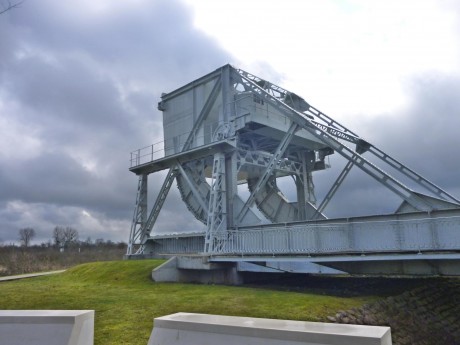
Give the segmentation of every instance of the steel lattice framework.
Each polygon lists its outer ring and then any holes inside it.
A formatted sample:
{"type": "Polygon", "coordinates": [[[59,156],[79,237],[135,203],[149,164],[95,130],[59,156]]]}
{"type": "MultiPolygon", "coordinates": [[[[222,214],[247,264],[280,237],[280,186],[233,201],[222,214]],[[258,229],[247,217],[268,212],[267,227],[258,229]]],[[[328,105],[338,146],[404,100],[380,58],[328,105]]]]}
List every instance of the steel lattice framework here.
{"type": "MultiPolygon", "coordinates": [[[[373,243],[366,232],[358,229],[353,220],[344,225],[340,220],[327,219],[324,211],[352,169],[356,167],[401,198],[402,203],[395,214],[383,216],[386,226],[376,225],[375,221],[365,220],[370,228],[378,227],[383,235],[393,239],[387,248],[374,248],[375,252],[415,250],[421,240],[413,241],[414,248],[404,240],[412,235],[407,229],[420,223],[420,213],[431,219],[439,212],[449,211],[449,230],[443,230],[440,221],[428,221],[424,228],[431,226],[431,236],[443,237],[447,231],[456,247],[432,240],[426,250],[460,250],[460,239],[456,212],[460,210],[460,201],[355,133],[309,104],[298,95],[240,69],[226,65],[213,72],[163,96],[158,108],[163,114],[165,137],[164,146],[158,150],[154,145],[132,152],[130,170],[140,176],[127,255],[144,254],[159,251],[158,243],[162,242],[166,251],[177,251],[168,236],[151,233],[172,184],[176,181],[183,200],[194,216],[206,225],[205,234],[189,235],[188,249],[208,255],[288,254],[307,253],[354,252],[373,251],[372,247],[361,246],[359,239],[373,243]],[[335,153],[345,158],[346,164],[321,201],[317,205],[312,173],[329,168],[325,158],[335,153]],[[150,212],[147,208],[147,175],[169,168],[162,187],[150,212]],[[277,186],[277,177],[292,176],[296,186],[297,201],[289,202],[277,186]],[[410,188],[384,170],[382,166],[389,167],[417,187],[410,188]],[[239,195],[237,185],[245,182],[250,190],[246,199],[239,195]],[[323,243],[343,242],[326,248],[323,243]],[[404,223],[398,223],[404,214],[404,223]]],[[[178,241],[187,241],[183,235],[178,241]]]]}

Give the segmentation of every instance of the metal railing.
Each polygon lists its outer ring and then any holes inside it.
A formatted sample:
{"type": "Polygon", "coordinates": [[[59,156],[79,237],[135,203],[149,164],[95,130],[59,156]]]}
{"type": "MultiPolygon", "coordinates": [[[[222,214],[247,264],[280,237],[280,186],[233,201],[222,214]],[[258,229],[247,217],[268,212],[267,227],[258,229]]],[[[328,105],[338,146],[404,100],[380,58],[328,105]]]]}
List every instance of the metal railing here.
{"type": "Polygon", "coordinates": [[[230,230],[219,252],[214,252],[215,255],[244,255],[307,254],[367,253],[388,252],[411,252],[453,250],[460,250],[460,216],[441,218],[429,218],[413,220],[402,220],[354,222],[336,224],[316,225],[301,224],[282,227],[278,226],[247,230],[230,230]]]}
{"type": "MultiPolygon", "coordinates": [[[[180,152],[192,131],[188,131],[175,136],[174,138],[169,138],[152,144],[133,151],[130,154],[130,168],[151,162],[155,160],[163,158],[171,154],[180,152]]],[[[289,123],[290,121],[287,117],[277,112],[271,112],[269,108],[260,104],[253,98],[257,96],[251,93],[227,104],[227,105],[232,107],[236,115],[235,121],[249,113],[251,109],[246,109],[243,102],[248,99],[254,102],[253,104],[259,111],[266,112],[268,119],[272,114],[284,119],[284,122],[289,123]]],[[[211,123],[203,124],[203,135],[193,137],[194,144],[192,148],[197,148],[218,140],[217,133],[223,126],[229,126],[229,124],[215,122],[211,123]]]]}
{"type": "MultiPolygon", "coordinates": [[[[144,164],[149,163],[155,160],[160,159],[172,154],[181,152],[182,148],[191,132],[191,131],[174,136],[176,137],[160,141],[145,147],[135,150],[130,153],[130,168],[132,168],[144,164]]],[[[193,148],[197,148],[213,142],[217,131],[221,126],[217,123],[205,124],[203,131],[205,134],[195,137],[193,148]]]]}
{"type": "MultiPolygon", "coordinates": [[[[294,224],[267,226],[259,228],[232,230],[218,234],[215,239],[219,244],[218,249],[208,254],[213,255],[231,255],[246,256],[269,255],[324,255],[356,253],[360,254],[375,253],[411,253],[450,251],[460,251],[460,215],[447,217],[401,220],[362,221],[327,224],[294,224]]],[[[189,249],[186,244],[189,238],[184,235],[177,244],[176,239],[166,236],[163,240],[160,235],[155,236],[155,252],[160,254],[202,252],[204,247],[197,246],[197,242],[204,245],[204,232],[202,236],[193,235],[194,245],[189,249]]]]}
{"type": "Polygon", "coordinates": [[[163,157],[165,156],[164,140],[151,145],[135,150],[130,153],[130,168],[144,164],[163,157]]]}

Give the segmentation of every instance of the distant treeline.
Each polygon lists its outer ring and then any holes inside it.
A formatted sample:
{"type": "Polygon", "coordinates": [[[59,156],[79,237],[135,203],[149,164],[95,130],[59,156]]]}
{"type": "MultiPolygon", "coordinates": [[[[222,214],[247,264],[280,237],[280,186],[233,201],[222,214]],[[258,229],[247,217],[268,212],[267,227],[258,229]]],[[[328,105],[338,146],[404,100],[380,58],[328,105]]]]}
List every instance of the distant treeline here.
{"type": "Polygon", "coordinates": [[[62,243],[51,241],[37,245],[20,246],[0,244],[0,276],[3,276],[46,271],[63,269],[86,262],[101,261],[120,260],[126,252],[127,244],[123,242],[116,243],[110,240],[97,239],[93,241],[89,238],[84,241],[75,240],[68,242],[63,247],[62,243]]]}

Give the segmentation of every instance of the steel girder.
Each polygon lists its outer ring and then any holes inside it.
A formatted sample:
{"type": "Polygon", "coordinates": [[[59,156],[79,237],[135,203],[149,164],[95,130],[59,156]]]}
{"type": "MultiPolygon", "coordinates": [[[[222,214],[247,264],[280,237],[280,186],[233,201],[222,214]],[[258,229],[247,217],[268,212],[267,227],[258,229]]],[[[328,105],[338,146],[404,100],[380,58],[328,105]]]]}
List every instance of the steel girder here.
{"type": "MultiPolygon", "coordinates": [[[[134,245],[140,240],[144,238],[144,231],[147,219],[147,189],[148,177],[145,173],[139,176],[137,191],[136,201],[130,233],[127,250],[127,255],[135,254],[134,249],[134,245]]],[[[140,252],[144,251],[142,245],[138,250],[140,252]]]]}
{"type": "Polygon", "coordinates": [[[205,245],[204,252],[208,254],[217,251],[222,250],[222,247],[226,240],[227,224],[226,190],[225,171],[225,155],[222,153],[215,153],[214,158],[212,176],[211,192],[210,196],[208,216],[207,227],[205,238],[205,245]]]}
{"type": "MultiPolygon", "coordinates": [[[[361,139],[368,146],[366,151],[371,153],[378,158],[407,177],[420,186],[428,190],[444,200],[459,204],[460,204],[460,200],[459,200],[436,185],[411,169],[372,144],[361,139]]],[[[307,111],[327,123],[328,127],[346,133],[354,141],[346,140],[356,144],[360,143],[358,135],[312,106],[307,111]]]]}
{"type": "MultiPolygon", "coordinates": [[[[290,121],[290,126],[282,138],[273,140],[268,136],[260,138],[260,143],[265,143],[267,152],[256,152],[261,147],[254,147],[236,144],[231,164],[236,165],[236,173],[244,165],[257,165],[262,171],[255,183],[251,185],[250,196],[237,214],[233,215],[233,199],[229,197],[227,187],[235,188],[231,181],[226,180],[226,154],[222,152],[214,153],[209,201],[196,187],[195,175],[191,176],[178,159],[168,163],[170,169],[148,218],[146,198],[147,188],[147,174],[140,175],[135,209],[128,248],[128,254],[134,254],[133,246],[137,243],[141,245],[136,254],[143,253],[145,241],[148,238],[172,184],[178,173],[182,176],[181,180],[188,186],[188,192],[203,209],[208,209],[207,215],[202,212],[202,217],[208,221],[205,242],[205,252],[209,254],[223,249],[228,233],[227,227],[237,228],[256,199],[257,193],[267,186],[276,173],[295,176],[299,205],[309,203],[315,213],[315,203],[314,188],[311,172],[313,170],[311,158],[303,157],[293,149],[294,155],[285,154],[287,148],[297,131],[301,129],[329,148],[337,152],[347,160],[347,164],[316,211],[314,217],[321,214],[354,165],[395,193],[417,210],[429,212],[438,209],[436,202],[425,196],[415,192],[362,156],[368,152],[442,200],[460,206],[460,201],[360,137],[356,134],[310,105],[297,95],[246,72],[227,65],[216,71],[167,95],[165,99],[170,99],[194,87],[195,83],[214,81],[205,101],[182,148],[183,153],[191,149],[203,124],[219,96],[222,98],[222,107],[219,111],[219,124],[213,134],[213,142],[231,137],[237,144],[236,122],[233,95],[239,93],[238,84],[255,97],[270,104],[290,121]],[[356,148],[352,149],[346,145],[342,141],[354,144],[356,148]],[[303,188],[304,195],[300,196],[303,188]]],[[[159,109],[163,110],[165,105],[160,102],[159,109]]]]}
{"type": "Polygon", "coordinates": [[[327,205],[332,199],[334,195],[350,171],[354,164],[353,161],[348,161],[346,165],[330,189],[317,209],[317,213],[314,215],[313,219],[314,219],[322,212],[323,212],[327,205]]]}
{"type": "Polygon", "coordinates": [[[252,205],[255,199],[255,196],[260,190],[266,184],[273,172],[278,162],[281,158],[295,133],[299,128],[296,123],[292,122],[287,132],[272,157],[267,167],[261,176],[260,176],[258,181],[245,204],[239,214],[237,218],[240,224],[246,214],[248,210],[252,205]]]}
{"type": "Polygon", "coordinates": [[[368,151],[402,173],[420,186],[429,190],[442,198],[460,205],[459,201],[423,177],[359,137],[346,128],[311,106],[298,96],[288,91],[241,70],[236,70],[236,74],[240,76],[239,80],[246,88],[251,90],[283,112],[285,116],[333,149],[348,160],[396,194],[419,211],[431,211],[436,208],[426,199],[422,197],[365,158],[361,154],[368,151]],[[342,143],[337,138],[357,144],[355,151],[342,143]],[[324,125],[314,120],[315,116],[328,124],[324,125]]]}
{"type": "MultiPolygon", "coordinates": [[[[168,194],[174,180],[178,173],[183,173],[184,178],[189,182],[189,179],[178,161],[177,166],[173,166],[169,171],[166,177],[147,220],[147,175],[141,175],[140,180],[145,176],[145,187],[142,193],[145,194],[145,205],[139,205],[140,200],[144,200],[144,197],[139,200],[139,192],[137,197],[133,220],[131,228],[131,232],[128,243],[127,255],[140,254],[144,254],[145,245],[145,241],[149,236],[168,194]],[[134,246],[139,240],[140,248],[135,253],[133,250],[134,246]],[[145,221],[139,221],[141,214],[145,221]]],[[[215,84],[196,121],[183,146],[182,151],[187,151],[195,139],[197,131],[208,114],[221,88],[221,78],[219,74],[210,79],[215,79],[215,84]]],[[[162,102],[160,102],[157,108],[162,109],[162,102]]],[[[195,194],[196,197],[202,202],[199,194],[195,194]]]]}

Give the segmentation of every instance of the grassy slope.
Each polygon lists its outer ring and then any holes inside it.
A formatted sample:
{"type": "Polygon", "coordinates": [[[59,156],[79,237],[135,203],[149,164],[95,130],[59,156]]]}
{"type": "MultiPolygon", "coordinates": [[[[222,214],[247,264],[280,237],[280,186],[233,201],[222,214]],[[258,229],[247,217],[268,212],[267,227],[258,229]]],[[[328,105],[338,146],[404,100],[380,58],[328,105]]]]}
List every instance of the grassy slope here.
{"type": "Polygon", "coordinates": [[[372,301],[373,297],[344,298],[295,292],[275,291],[267,289],[242,287],[169,283],[153,283],[150,278],[151,270],[162,262],[155,260],[121,261],[84,264],[73,268],[62,274],[10,282],[0,283],[0,309],[94,309],[96,313],[95,344],[146,344],[151,331],[153,318],[181,311],[188,312],[316,321],[324,320],[325,316],[334,314],[339,309],[345,310],[372,301]]]}

